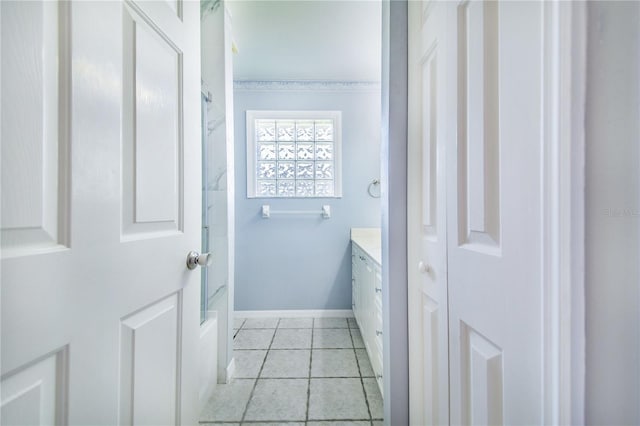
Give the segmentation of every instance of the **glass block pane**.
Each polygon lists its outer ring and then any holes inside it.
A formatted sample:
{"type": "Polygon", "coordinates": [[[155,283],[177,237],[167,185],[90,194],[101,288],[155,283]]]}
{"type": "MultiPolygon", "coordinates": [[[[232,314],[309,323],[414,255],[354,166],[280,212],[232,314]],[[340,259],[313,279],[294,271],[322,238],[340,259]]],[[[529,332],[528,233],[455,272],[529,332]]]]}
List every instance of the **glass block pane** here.
{"type": "Polygon", "coordinates": [[[333,153],[334,147],[333,143],[323,143],[316,143],[316,160],[333,160],[333,153]]]}
{"type": "Polygon", "coordinates": [[[333,162],[316,162],[316,179],[333,179],[334,175],[333,162]]]}
{"type": "Polygon", "coordinates": [[[257,136],[258,141],[275,141],[275,120],[256,120],[255,124],[257,136]]]}
{"type": "Polygon", "coordinates": [[[316,181],[316,196],[333,196],[334,194],[334,181],[330,180],[332,181],[316,181]]]}
{"type": "Polygon", "coordinates": [[[333,120],[320,120],[315,122],[315,127],[316,141],[333,141],[333,120]]]}
{"type": "Polygon", "coordinates": [[[297,178],[300,179],[313,179],[313,169],[314,163],[312,162],[298,162],[297,165],[297,178]]]}
{"type": "Polygon", "coordinates": [[[275,179],[276,175],[276,166],[275,162],[258,162],[258,171],[257,175],[258,179],[275,179]]]}
{"type": "Polygon", "coordinates": [[[278,196],[288,197],[292,197],[295,196],[295,182],[293,181],[278,181],[277,186],[278,196]]]}
{"type": "Polygon", "coordinates": [[[276,147],[275,143],[258,143],[258,160],[276,160],[276,147]]]}
{"type": "Polygon", "coordinates": [[[336,158],[340,153],[336,151],[335,140],[336,123],[334,119],[325,116],[319,119],[270,118],[266,117],[255,120],[255,138],[253,142],[255,147],[256,165],[256,197],[335,197],[336,158]]]}
{"type": "Polygon", "coordinates": [[[295,162],[279,162],[278,165],[278,179],[291,179],[295,178],[295,162]]]}
{"type": "Polygon", "coordinates": [[[304,142],[306,143],[298,143],[297,146],[297,159],[300,160],[313,160],[314,156],[314,144],[312,143],[308,143],[304,142]]]}
{"type": "Polygon", "coordinates": [[[297,121],[297,141],[314,141],[314,121],[297,121]]]}
{"type": "Polygon", "coordinates": [[[277,135],[278,141],[294,141],[295,127],[295,121],[283,121],[277,120],[277,135]]]}
{"type": "Polygon", "coordinates": [[[278,158],[281,160],[294,160],[295,158],[295,144],[293,143],[279,143],[278,146],[278,158]]]}
{"type": "Polygon", "coordinates": [[[300,180],[296,182],[296,196],[301,197],[314,197],[314,180],[300,180]]]}
{"type": "Polygon", "coordinates": [[[257,180],[257,195],[262,196],[269,197],[276,196],[276,181],[267,181],[257,180]]]}

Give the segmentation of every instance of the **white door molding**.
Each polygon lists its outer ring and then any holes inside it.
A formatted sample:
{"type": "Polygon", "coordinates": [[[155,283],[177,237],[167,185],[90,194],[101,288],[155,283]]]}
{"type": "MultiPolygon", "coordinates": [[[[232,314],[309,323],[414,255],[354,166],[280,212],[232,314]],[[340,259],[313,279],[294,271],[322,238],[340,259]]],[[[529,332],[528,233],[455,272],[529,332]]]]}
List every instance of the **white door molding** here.
{"type": "Polygon", "coordinates": [[[582,424],[584,420],[584,175],[584,116],[586,69],[586,23],[585,2],[544,2],[544,86],[543,115],[544,127],[542,148],[542,201],[543,239],[542,244],[544,329],[543,356],[544,420],[544,424],[582,424]]]}

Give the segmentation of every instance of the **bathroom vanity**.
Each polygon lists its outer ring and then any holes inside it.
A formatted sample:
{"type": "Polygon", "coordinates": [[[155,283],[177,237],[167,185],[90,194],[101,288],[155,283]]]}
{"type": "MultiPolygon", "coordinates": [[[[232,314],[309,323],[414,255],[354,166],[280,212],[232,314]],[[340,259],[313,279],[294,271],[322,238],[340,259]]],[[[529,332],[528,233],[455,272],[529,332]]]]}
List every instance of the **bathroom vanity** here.
{"type": "Polygon", "coordinates": [[[381,394],[383,390],[383,344],[382,331],[383,327],[382,306],[381,252],[381,237],[380,228],[351,228],[352,252],[352,308],[364,342],[381,394]]]}

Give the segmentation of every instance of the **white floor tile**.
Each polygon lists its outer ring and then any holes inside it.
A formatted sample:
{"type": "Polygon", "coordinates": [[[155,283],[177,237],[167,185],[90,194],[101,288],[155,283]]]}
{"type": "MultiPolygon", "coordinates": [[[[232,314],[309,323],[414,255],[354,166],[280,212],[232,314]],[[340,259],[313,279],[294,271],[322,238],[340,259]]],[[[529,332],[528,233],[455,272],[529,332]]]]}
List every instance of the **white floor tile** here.
{"type": "Polygon", "coordinates": [[[242,327],[244,329],[265,329],[276,328],[278,324],[278,318],[247,318],[242,327]]]}
{"type": "Polygon", "coordinates": [[[259,379],[247,409],[245,420],[277,421],[288,420],[298,421],[306,419],[306,412],[308,379],[259,379]]]}
{"type": "Polygon", "coordinates": [[[271,350],[267,356],[260,378],[309,378],[310,350],[271,350]]]}
{"type": "Polygon", "coordinates": [[[272,349],[311,349],[311,337],[312,329],[277,329],[274,340],[272,345],[272,349]]]}
{"type": "Polygon", "coordinates": [[[311,377],[360,377],[358,367],[356,360],[356,356],[353,349],[314,349],[313,352],[311,373],[311,377]]]}
{"type": "Polygon", "coordinates": [[[275,331],[274,329],[241,329],[234,339],[234,349],[268,349],[275,331]]]}
{"type": "Polygon", "coordinates": [[[329,379],[310,379],[309,420],[338,419],[361,420],[368,420],[369,416],[361,383],[359,378],[333,378],[329,379]]]}
{"type": "Polygon", "coordinates": [[[347,318],[314,318],[314,328],[348,328],[347,318]]]}
{"type": "Polygon", "coordinates": [[[334,349],[345,348],[353,348],[351,337],[348,329],[313,329],[313,348],[330,348],[334,349]]]}
{"type": "Polygon", "coordinates": [[[313,318],[281,318],[278,328],[313,328],[313,318]]]}
{"type": "Polygon", "coordinates": [[[265,350],[234,350],[235,368],[234,378],[257,378],[265,358],[267,351],[265,350]]]}
{"type": "Polygon", "coordinates": [[[226,422],[240,421],[241,419],[255,383],[255,380],[245,379],[236,379],[228,384],[218,384],[212,396],[203,408],[200,417],[201,421],[228,421],[226,422]]]}

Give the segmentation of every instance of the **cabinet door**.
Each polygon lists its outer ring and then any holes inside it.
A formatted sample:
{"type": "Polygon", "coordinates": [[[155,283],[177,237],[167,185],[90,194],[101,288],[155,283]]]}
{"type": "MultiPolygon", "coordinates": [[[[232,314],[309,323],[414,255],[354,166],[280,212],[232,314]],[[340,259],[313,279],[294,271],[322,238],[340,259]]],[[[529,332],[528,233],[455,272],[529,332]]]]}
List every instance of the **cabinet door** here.
{"type": "Polygon", "coordinates": [[[366,315],[367,319],[366,332],[365,343],[370,354],[373,355],[377,353],[375,341],[377,328],[376,314],[375,269],[375,265],[371,259],[367,256],[365,256],[364,265],[365,263],[365,279],[363,283],[363,292],[366,299],[366,315]]]}
{"type": "Polygon", "coordinates": [[[352,305],[351,303],[353,313],[357,318],[357,308],[356,304],[357,298],[356,284],[357,280],[357,272],[356,251],[355,246],[352,249],[352,305]]]}
{"type": "Polygon", "coordinates": [[[374,372],[381,394],[383,394],[383,374],[382,370],[383,360],[383,339],[382,332],[383,328],[382,311],[382,281],[380,268],[377,264],[374,269],[374,279],[373,284],[374,295],[373,322],[375,335],[374,344],[372,348],[376,353],[375,354],[379,362],[378,369],[374,368],[374,372]]]}
{"type": "Polygon", "coordinates": [[[352,308],[359,327],[361,323],[361,303],[362,303],[360,291],[362,276],[362,269],[360,257],[361,257],[360,251],[357,246],[353,245],[352,252],[352,308]]]}
{"type": "Polygon", "coordinates": [[[446,196],[445,167],[445,141],[456,136],[448,131],[445,118],[452,113],[448,109],[451,81],[455,81],[455,74],[448,65],[451,55],[455,55],[455,48],[451,46],[447,31],[448,26],[456,23],[453,3],[422,0],[409,2],[409,84],[412,89],[409,94],[408,146],[409,151],[408,174],[411,178],[408,184],[408,280],[409,341],[410,397],[410,423],[422,425],[449,424],[449,400],[448,325],[446,196]]]}

